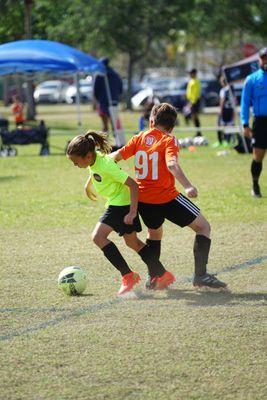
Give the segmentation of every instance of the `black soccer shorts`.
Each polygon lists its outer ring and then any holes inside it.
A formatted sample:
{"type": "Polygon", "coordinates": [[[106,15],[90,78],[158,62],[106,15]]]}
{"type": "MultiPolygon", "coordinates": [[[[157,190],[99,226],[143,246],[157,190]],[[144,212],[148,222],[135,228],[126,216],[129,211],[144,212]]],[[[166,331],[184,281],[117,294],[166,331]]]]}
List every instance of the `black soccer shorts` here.
{"type": "Polygon", "coordinates": [[[255,117],[253,123],[252,131],[253,133],[252,142],[252,146],[257,148],[266,149],[267,149],[267,119],[266,115],[261,117],[255,117]]]}
{"type": "Polygon", "coordinates": [[[157,229],[163,224],[165,219],[166,219],[173,223],[182,227],[190,225],[197,217],[200,213],[200,209],[192,202],[186,197],[182,194],[179,194],[177,197],[169,202],[161,204],[154,204],[139,202],[138,205],[138,211],[144,223],[148,228],[153,229],[157,229]]]}
{"type": "Polygon", "coordinates": [[[129,205],[125,206],[114,206],[110,205],[106,210],[104,214],[100,217],[99,221],[109,226],[122,237],[125,234],[129,234],[133,232],[138,232],[142,231],[140,220],[138,214],[135,218],[132,225],[124,224],[124,217],[129,213],[130,207],[129,205]]]}

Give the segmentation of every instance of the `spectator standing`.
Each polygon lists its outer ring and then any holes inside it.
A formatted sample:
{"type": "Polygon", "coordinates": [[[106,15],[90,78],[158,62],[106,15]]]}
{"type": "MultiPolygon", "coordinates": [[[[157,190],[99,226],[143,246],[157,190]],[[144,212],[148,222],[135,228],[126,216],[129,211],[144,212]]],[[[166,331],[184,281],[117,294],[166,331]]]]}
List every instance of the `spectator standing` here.
{"type": "MultiPolygon", "coordinates": [[[[235,97],[232,98],[234,92],[232,87],[227,83],[225,77],[221,75],[220,82],[222,87],[219,94],[220,100],[220,109],[218,119],[218,126],[234,126],[235,115],[234,104],[232,104],[236,102],[235,97]]],[[[221,145],[227,142],[226,144],[230,142],[231,134],[225,134],[223,130],[218,130],[217,135],[218,133],[218,145],[221,145]]]]}
{"type": "MultiPolygon", "coordinates": [[[[200,81],[197,77],[197,71],[194,67],[189,73],[190,75],[190,79],[187,85],[186,94],[186,95],[188,103],[187,105],[189,109],[190,107],[191,113],[191,118],[193,121],[196,128],[199,128],[200,126],[199,114],[200,110],[201,90],[201,85],[200,81]]],[[[202,136],[201,131],[198,129],[195,136],[202,136]]]]}
{"type": "Polygon", "coordinates": [[[25,121],[23,112],[24,108],[24,106],[22,102],[21,103],[17,95],[15,95],[12,97],[12,101],[13,101],[11,108],[13,116],[14,114],[15,123],[17,127],[21,125],[23,125],[24,121],[25,121]]]}
{"type": "MultiPolygon", "coordinates": [[[[105,76],[102,74],[98,74],[95,79],[93,91],[95,99],[97,103],[97,107],[99,115],[102,121],[102,129],[104,132],[108,132],[110,123],[112,129],[114,129],[110,115],[109,105],[109,97],[107,91],[105,80],[105,76]]],[[[109,86],[111,99],[112,101],[112,106],[118,106],[123,90],[123,85],[122,80],[118,73],[113,70],[109,65],[109,58],[104,58],[100,60],[105,65],[106,69],[107,78],[109,86]]]]}
{"type": "Polygon", "coordinates": [[[253,159],[251,165],[252,187],[251,193],[253,197],[260,198],[262,196],[259,184],[259,180],[262,169],[262,164],[267,148],[267,46],[259,51],[259,59],[260,69],[249,75],[246,80],[243,88],[241,102],[241,120],[243,127],[245,136],[252,139],[252,151],[253,159]],[[253,121],[252,130],[249,125],[250,106],[253,106],[253,113],[254,117],[253,121]]]}

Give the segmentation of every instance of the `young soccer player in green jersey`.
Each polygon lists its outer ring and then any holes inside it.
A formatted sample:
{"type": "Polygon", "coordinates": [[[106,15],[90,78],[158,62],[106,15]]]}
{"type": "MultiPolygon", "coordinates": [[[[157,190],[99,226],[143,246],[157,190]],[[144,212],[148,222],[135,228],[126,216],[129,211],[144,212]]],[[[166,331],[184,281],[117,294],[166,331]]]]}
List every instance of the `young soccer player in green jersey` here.
{"type": "MultiPolygon", "coordinates": [[[[140,277],[138,273],[132,271],[114,243],[108,239],[109,234],[113,231],[117,232],[122,237],[127,245],[138,253],[147,266],[150,276],[155,277],[163,274],[166,270],[150,248],[137,237],[136,232],[140,232],[142,228],[140,222],[137,212],[138,196],[138,186],[134,180],[113,161],[108,155],[111,149],[105,134],[93,132],[88,132],[84,135],[77,135],[69,144],[67,150],[67,155],[74,165],[80,168],[88,168],[90,172],[90,176],[87,181],[85,187],[86,194],[90,199],[95,200],[96,198],[92,190],[92,186],[101,195],[107,199],[106,210],[95,227],[92,236],[94,243],[103,251],[104,255],[122,275],[122,283],[117,295],[122,296],[132,290],[133,286],[140,281],[140,277]]],[[[163,289],[166,287],[158,285],[155,289],[163,289]]]]}

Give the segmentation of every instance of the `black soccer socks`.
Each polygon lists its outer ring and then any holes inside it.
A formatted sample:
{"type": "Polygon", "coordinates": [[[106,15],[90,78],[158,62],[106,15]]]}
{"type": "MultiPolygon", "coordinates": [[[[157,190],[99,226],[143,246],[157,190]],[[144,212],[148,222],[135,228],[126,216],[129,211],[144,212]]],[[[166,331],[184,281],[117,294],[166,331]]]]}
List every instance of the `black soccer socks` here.
{"type": "Polygon", "coordinates": [[[105,256],[112,264],[116,269],[120,271],[121,275],[123,276],[131,272],[131,270],[115,244],[111,242],[101,249],[102,250],[105,256]]]}
{"type": "Polygon", "coordinates": [[[156,276],[162,276],[166,270],[165,269],[162,264],[159,260],[155,255],[151,248],[147,245],[145,245],[138,253],[148,268],[149,274],[152,278],[156,276]]]}
{"type": "Polygon", "coordinates": [[[195,275],[197,276],[201,276],[206,274],[208,259],[211,243],[211,239],[203,235],[196,235],[193,248],[195,264],[195,275]]]}

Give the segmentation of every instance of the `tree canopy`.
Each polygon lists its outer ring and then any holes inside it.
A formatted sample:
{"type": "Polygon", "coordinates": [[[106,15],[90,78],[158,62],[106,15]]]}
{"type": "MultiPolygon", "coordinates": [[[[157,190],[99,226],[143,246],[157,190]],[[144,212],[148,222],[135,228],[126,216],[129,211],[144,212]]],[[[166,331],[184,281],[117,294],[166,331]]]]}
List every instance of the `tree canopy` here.
{"type": "MultiPolygon", "coordinates": [[[[109,55],[114,59],[123,54],[127,64],[127,72],[129,83],[131,83],[134,66],[140,64],[150,66],[161,64],[166,65],[167,55],[174,51],[179,43],[180,31],[184,32],[183,40],[186,50],[198,48],[200,43],[216,48],[228,49],[241,46],[241,42],[251,38],[257,38],[258,42],[263,42],[267,37],[267,0],[168,0],[108,0],[64,0],[60,1],[48,0],[31,0],[31,15],[32,37],[36,39],[47,39],[62,42],[78,48],[97,57],[109,55]]],[[[28,0],[0,0],[0,43],[21,39],[25,38],[25,4],[28,0]]],[[[172,58],[175,67],[175,57],[172,58]]]]}

